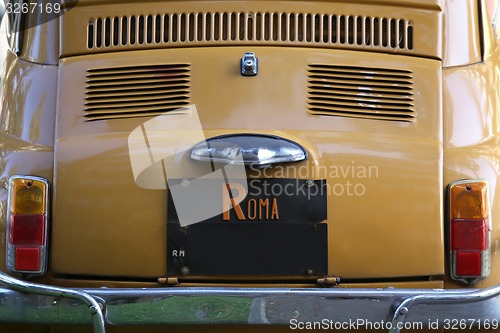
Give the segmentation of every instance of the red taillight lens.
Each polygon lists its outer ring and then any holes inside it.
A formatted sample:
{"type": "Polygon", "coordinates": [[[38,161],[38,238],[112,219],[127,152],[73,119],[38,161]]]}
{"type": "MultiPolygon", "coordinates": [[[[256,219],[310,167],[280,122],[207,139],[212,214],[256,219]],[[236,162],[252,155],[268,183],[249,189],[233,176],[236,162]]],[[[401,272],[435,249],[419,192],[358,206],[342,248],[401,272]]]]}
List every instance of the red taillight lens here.
{"type": "Polygon", "coordinates": [[[481,252],[456,251],[456,261],[455,265],[456,275],[461,276],[480,276],[482,272],[481,257],[481,252]]]}
{"type": "Polygon", "coordinates": [[[15,252],[15,269],[18,271],[39,271],[41,268],[40,251],[40,247],[16,247],[15,252]]]}
{"type": "Polygon", "coordinates": [[[451,274],[451,278],[468,283],[473,283],[478,279],[488,277],[490,270],[490,225],[489,218],[490,214],[488,188],[486,181],[462,181],[451,184],[449,188],[450,236],[450,252],[451,274]]]}
{"type": "Polygon", "coordinates": [[[13,176],[9,181],[9,195],[7,237],[7,267],[10,271],[37,275],[41,275],[45,273],[47,264],[48,214],[48,182],[44,179],[38,177],[26,176],[13,176]]]}
{"type": "Polygon", "coordinates": [[[451,247],[452,251],[459,250],[473,250],[482,251],[488,249],[489,246],[488,237],[490,231],[486,220],[472,221],[452,220],[451,225],[451,247]]]}
{"type": "Polygon", "coordinates": [[[12,245],[44,245],[45,239],[45,216],[41,215],[31,215],[27,216],[17,215],[12,215],[11,220],[11,233],[10,233],[12,245]]]}

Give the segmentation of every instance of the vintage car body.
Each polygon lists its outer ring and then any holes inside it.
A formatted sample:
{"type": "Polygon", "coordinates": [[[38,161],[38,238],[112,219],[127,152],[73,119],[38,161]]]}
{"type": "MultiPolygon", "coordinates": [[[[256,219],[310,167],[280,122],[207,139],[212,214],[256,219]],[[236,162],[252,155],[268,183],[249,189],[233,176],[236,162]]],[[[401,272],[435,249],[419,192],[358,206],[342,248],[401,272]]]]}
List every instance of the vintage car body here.
{"type": "MultiPolygon", "coordinates": [[[[365,324],[385,321],[398,331],[397,323],[435,323],[447,330],[454,319],[473,328],[498,328],[500,298],[499,227],[500,122],[499,50],[488,9],[496,2],[431,0],[338,1],[106,1],[82,0],[55,19],[46,13],[18,15],[6,9],[11,26],[21,25],[2,40],[5,55],[1,80],[0,147],[0,232],[5,248],[0,246],[1,267],[0,316],[5,331],[65,331],[83,330],[126,329],[138,325],[274,324],[283,326],[326,319],[339,324],[362,318],[365,324]],[[152,164],[159,161],[147,130],[148,121],[172,119],[168,114],[194,104],[206,138],[256,137],[289,141],[306,151],[307,160],[246,168],[247,179],[262,179],[288,186],[287,179],[326,188],[326,194],[309,202],[314,209],[281,195],[267,196],[259,205],[246,202],[241,217],[235,208],[225,212],[222,222],[182,228],[172,227],[172,197],[167,187],[177,180],[166,172],[149,187],[141,185],[134,163],[131,132],[143,133],[152,164]],[[16,190],[36,186],[44,189],[45,236],[37,274],[27,274],[15,258],[26,248],[15,245],[16,190]],[[479,193],[481,250],[478,274],[459,275],[456,240],[449,236],[462,219],[453,190],[479,193]],[[191,245],[182,260],[171,234],[188,229],[191,245]],[[250,51],[259,59],[255,76],[242,75],[240,61],[250,51]],[[295,222],[293,212],[293,207],[306,218],[295,222]],[[306,219],[320,211],[326,215],[315,221],[306,219]]],[[[191,159],[188,163],[194,170],[204,163],[191,159]]],[[[192,199],[194,212],[204,203],[192,199]]]]}

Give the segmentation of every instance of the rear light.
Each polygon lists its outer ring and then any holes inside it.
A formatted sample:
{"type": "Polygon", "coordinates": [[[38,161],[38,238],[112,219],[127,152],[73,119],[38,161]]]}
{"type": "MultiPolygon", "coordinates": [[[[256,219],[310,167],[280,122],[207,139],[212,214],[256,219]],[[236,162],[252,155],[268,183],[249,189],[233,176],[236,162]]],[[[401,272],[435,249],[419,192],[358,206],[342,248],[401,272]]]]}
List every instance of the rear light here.
{"type": "Polygon", "coordinates": [[[23,273],[34,275],[41,275],[45,274],[47,267],[48,235],[48,220],[49,190],[47,180],[38,177],[28,176],[14,176],[9,179],[8,207],[7,218],[7,269],[12,272],[23,273]]]}
{"type": "Polygon", "coordinates": [[[451,278],[470,284],[475,282],[479,279],[486,278],[490,272],[490,235],[491,231],[490,218],[490,207],[487,181],[481,180],[465,180],[452,183],[448,188],[449,198],[450,238],[450,252],[451,274],[451,278]]]}

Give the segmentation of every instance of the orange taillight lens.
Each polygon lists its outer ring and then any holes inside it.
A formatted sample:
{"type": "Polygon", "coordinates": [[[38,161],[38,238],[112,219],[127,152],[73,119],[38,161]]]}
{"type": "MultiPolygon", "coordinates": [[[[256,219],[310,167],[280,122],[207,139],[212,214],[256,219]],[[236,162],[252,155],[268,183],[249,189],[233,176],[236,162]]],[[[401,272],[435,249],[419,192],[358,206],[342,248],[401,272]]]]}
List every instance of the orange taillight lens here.
{"type": "Polygon", "coordinates": [[[48,182],[42,178],[30,176],[12,176],[9,181],[9,196],[7,234],[7,267],[10,271],[37,275],[41,275],[45,273],[47,264],[48,240],[48,182]]]}
{"type": "Polygon", "coordinates": [[[486,182],[471,182],[467,183],[457,183],[450,186],[450,197],[451,219],[485,219],[489,217],[489,202],[487,199],[487,186],[486,182]]]}
{"type": "Polygon", "coordinates": [[[43,181],[31,179],[16,178],[11,180],[10,207],[12,214],[20,214],[24,215],[31,214],[41,215],[46,213],[47,203],[45,199],[47,195],[47,187],[43,181]]]}
{"type": "Polygon", "coordinates": [[[466,180],[453,183],[449,186],[450,248],[451,278],[468,283],[473,283],[478,279],[487,277],[490,272],[490,219],[490,207],[488,189],[488,185],[486,181],[478,180],[466,180]]]}

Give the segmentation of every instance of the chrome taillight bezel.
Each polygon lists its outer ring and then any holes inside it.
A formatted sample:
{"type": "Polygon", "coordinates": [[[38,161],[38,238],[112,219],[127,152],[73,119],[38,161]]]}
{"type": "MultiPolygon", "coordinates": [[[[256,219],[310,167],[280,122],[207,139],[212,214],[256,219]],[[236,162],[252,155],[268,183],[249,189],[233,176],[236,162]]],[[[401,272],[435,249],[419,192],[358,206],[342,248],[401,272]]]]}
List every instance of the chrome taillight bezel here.
{"type": "Polygon", "coordinates": [[[449,274],[452,279],[469,285],[473,284],[480,280],[488,277],[491,270],[491,207],[488,181],[483,179],[466,179],[450,183],[447,190],[448,204],[447,218],[448,228],[448,253],[450,272],[449,274]],[[482,200],[484,211],[483,216],[476,218],[465,217],[461,218],[454,218],[452,212],[453,200],[452,196],[453,188],[457,186],[479,186],[477,185],[482,184],[484,191],[482,198],[482,200]],[[486,227],[483,235],[486,239],[487,245],[485,249],[481,251],[476,249],[469,250],[465,249],[460,250],[456,250],[452,248],[453,240],[453,233],[452,229],[454,220],[457,223],[464,223],[486,221],[486,227]],[[479,275],[459,275],[457,272],[457,255],[459,251],[466,252],[473,252],[480,253],[480,263],[481,271],[479,275]]]}
{"type": "Polygon", "coordinates": [[[42,177],[27,175],[14,175],[8,179],[8,197],[6,211],[7,211],[6,218],[6,267],[9,272],[14,273],[26,274],[32,276],[40,276],[45,275],[47,271],[48,261],[49,237],[49,224],[50,218],[49,214],[50,210],[50,188],[48,180],[42,177]],[[16,249],[22,246],[18,245],[12,244],[12,221],[14,213],[12,210],[13,190],[13,186],[16,180],[22,180],[42,183],[45,187],[44,196],[43,200],[45,201],[45,212],[41,215],[45,217],[44,221],[43,240],[43,244],[38,246],[33,246],[33,248],[38,247],[40,252],[40,256],[39,258],[40,264],[38,270],[28,270],[16,269],[16,249]]]}

